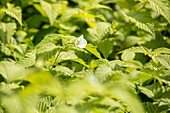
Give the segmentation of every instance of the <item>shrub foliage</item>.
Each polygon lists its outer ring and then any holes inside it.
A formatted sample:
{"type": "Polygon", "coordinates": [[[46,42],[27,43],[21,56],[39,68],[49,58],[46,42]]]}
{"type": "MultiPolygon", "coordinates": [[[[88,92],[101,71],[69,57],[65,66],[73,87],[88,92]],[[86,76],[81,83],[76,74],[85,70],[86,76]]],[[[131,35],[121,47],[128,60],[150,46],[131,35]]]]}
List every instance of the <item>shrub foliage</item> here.
{"type": "Polygon", "coordinates": [[[170,2],[167,0],[0,0],[0,113],[111,113],[163,113],[170,112],[170,41],[169,37],[170,31],[170,2]],[[74,44],[78,37],[83,34],[88,43],[85,48],[79,48],[74,44]]]}

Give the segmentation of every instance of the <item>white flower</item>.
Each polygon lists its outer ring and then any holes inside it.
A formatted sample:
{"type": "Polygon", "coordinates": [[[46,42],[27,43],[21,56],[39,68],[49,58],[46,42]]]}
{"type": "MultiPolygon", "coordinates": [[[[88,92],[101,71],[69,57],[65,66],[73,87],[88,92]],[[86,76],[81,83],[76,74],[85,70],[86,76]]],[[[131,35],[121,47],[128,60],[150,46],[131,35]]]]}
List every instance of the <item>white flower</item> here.
{"type": "Polygon", "coordinates": [[[84,38],[82,34],[75,42],[75,46],[81,48],[85,48],[86,44],[87,46],[87,42],[84,38]]]}

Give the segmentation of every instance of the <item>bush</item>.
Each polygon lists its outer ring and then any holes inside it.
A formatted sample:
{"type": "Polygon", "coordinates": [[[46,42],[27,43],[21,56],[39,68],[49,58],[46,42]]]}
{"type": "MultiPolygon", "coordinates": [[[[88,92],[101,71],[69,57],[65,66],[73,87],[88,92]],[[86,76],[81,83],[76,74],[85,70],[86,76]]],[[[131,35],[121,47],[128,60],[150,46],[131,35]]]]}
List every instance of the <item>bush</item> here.
{"type": "Polygon", "coordinates": [[[138,113],[161,113],[170,112],[169,106],[170,98],[169,96],[170,92],[170,42],[169,36],[170,30],[170,8],[168,0],[0,0],[0,91],[0,112],[3,113],[108,113],[112,112],[138,113]]]}

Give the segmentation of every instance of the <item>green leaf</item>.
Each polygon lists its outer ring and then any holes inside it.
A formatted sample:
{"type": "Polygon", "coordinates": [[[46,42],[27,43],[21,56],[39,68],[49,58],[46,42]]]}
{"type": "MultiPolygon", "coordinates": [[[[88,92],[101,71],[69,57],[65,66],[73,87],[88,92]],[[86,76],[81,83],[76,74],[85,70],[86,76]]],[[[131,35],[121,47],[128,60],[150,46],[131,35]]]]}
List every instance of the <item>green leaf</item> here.
{"type": "Polygon", "coordinates": [[[35,47],[35,50],[37,54],[48,52],[49,52],[55,49],[62,49],[62,46],[57,46],[51,42],[47,42],[45,46],[39,46],[39,45],[35,47]]]}
{"type": "Polygon", "coordinates": [[[154,113],[155,111],[155,107],[156,107],[153,103],[149,102],[144,102],[144,106],[147,112],[150,113],[154,113]]]}
{"type": "Polygon", "coordinates": [[[37,47],[35,48],[43,48],[41,47],[49,43],[50,46],[51,44],[52,43],[56,44],[56,41],[62,39],[66,39],[67,41],[71,41],[69,40],[76,38],[73,36],[67,36],[60,34],[53,34],[45,36],[43,40],[35,46],[37,47]],[[51,43],[50,44],[50,42],[51,42],[51,43]]]}
{"type": "Polygon", "coordinates": [[[11,49],[11,48],[15,48],[14,54],[17,55],[16,57],[20,56],[16,53],[19,53],[19,51],[16,52],[16,50],[19,50],[19,47],[17,46],[17,42],[13,36],[15,32],[16,28],[16,24],[14,23],[1,23],[2,30],[1,28],[0,31],[0,43],[1,47],[0,48],[2,53],[4,53],[6,55],[10,56],[12,52],[11,49]]]}
{"type": "Polygon", "coordinates": [[[85,53],[87,54],[89,52],[87,50],[73,46],[71,46],[66,49],[71,50],[73,50],[85,53]]]}
{"type": "MultiPolygon", "coordinates": [[[[161,98],[164,91],[163,85],[162,87],[157,81],[156,83],[154,83],[151,85],[146,86],[146,88],[150,90],[151,91],[153,92],[151,93],[155,94],[152,96],[155,96],[151,98],[156,99],[160,99],[161,98]]],[[[147,92],[148,91],[144,92],[147,93],[147,92]]]]}
{"type": "Polygon", "coordinates": [[[21,26],[22,24],[22,17],[21,8],[17,6],[18,7],[13,7],[12,5],[8,3],[7,6],[9,7],[6,9],[2,9],[2,11],[14,18],[18,21],[21,26]]]}
{"type": "Polygon", "coordinates": [[[102,82],[106,80],[107,80],[108,77],[112,74],[112,70],[111,67],[110,67],[106,65],[102,65],[100,66],[96,69],[95,74],[100,81],[102,82]]]}
{"type": "Polygon", "coordinates": [[[134,61],[130,61],[124,62],[122,66],[133,68],[135,68],[142,69],[143,67],[142,63],[138,61],[132,60],[134,61]]]}
{"type": "Polygon", "coordinates": [[[127,35],[127,40],[125,40],[125,45],[126,49],[128,47],[134,46],[136,44],[140,44],[138,43],[142,42],[142,38],[138,36],[132,35],[128,36],[127,35]]]}
{"type": "Polygon", "coordinates": [[[165,47],[169,45],[166,44],[166,40],[164,40],[162,33],[158,31],[155,31],[155,35],[156,35],[155,39],[153,39],[144,43],[144,44],[141,45],[150,49],[154,50],[160,47],[165,47]]]}
{"type": "Polygon", "coordinates": [[[3,26],[0,26],[4,28],[0,29],[0,40],[5,46],[5,44],[9,44],[16,45],[17,43],[15,39],[13,37],[14,34],[16,29],[16,24],[14,23],[2,23],[1,25],[3,26]]]}
{"type": "MultiPolygon", "coordinates": [[[[113,108],[117,108],[117,106],[120,110],[121,108],[121,111],[123,111],[123,107],[119,102],[114,100],[114,99],[108,97],[104,97],[99,103],[99,104],[107,106],[112,106],[113,108]]],[[[116,112],[116,109],[115,110],[116,112]]]]}
{"type": "Polygon", "coordinates": [[[145,47],[140,46],[138,47],[132,47],[124,50],[118,53],[119,54],[125,51],[131,51],[135,53],[144,53],[142,54],[149,55],[151,51],[152,50],[150,50],[145,47]]]}
{"type": "Polygon", "coordinates": [[[41,15],[45,17],[46,15],[46,13],[43,9],[40,4],[33,4],[33,5],[35,8],[36,9],[41,13],[41,15]]]}
{"type": "Polygon", "coordinates": [[[159,14],[160,14],[166,18],[170,25],[170,7],[167,1],[165,0],[148,0],[148,1],[150,5],[149,9],[150,8],[153,9],[155,11],[159,14]]]}
{"type": "Polygon", "coordinates": [[[35,52],[31,52],[29,53],[28,53],[23,57],[19,63],[25,66],[25,67],[29,67],[35,64],[36,57],[36,53],[35,52]]]}
{"type": "Polygon", "coordinates": [[[25,98],[22,98],[23,95],[18,95],[20,94],[16,95],[18,94],[12,94],[14,95],[5,96],[3,97],[1,103],[2,103],[4,108],[7,109],[5,110],[9,112],[7,113],[11,113],[13,112],[18,113],[22,113],[27,111],[28,112],[36,112],[36,110],[34,106],[37,100],[36,96],[33,95],[25,96],[25,98]]]}
{"type": "Polygon", "coordinates": [[[144,94],[148,96],[150,98],[154,97],[154,95],[152,91],[144,87],[139,87],[138,85],[139,90],[144,94]]]}
{"type": "Polygon", "coordinates": [[[108,91],[107,94],[110,93],[112,93],[109,95],[115,95],[113,96],[121,100],[126,103],[127,103],[126,106],[127,104],[130,109],[132,113],[133,112],[135,113],[137,111],[139,113],[144,113],[144,110],[142,105],[140,101],[137,97],[132,91],[133,90],[129,90],[131,89],[124,84],[121,84],[120,80],[119,82],[111,82],[110,84],[108,83],[109,84],[106,83],[108,91]]]}
{"type": "Polygon", "coordinates": [[[59,8],[58,8],[57,4],[53,4],[53,5],[49,3],[42,0],[40,1],[42,2],[40,2],[42,7],[46,13],[46,14],[49,19],[51,26],[53,24],[55,20],[58,15],[58,11],[56,11],[61,9],[59,8]]]}
{"type": "Polygon", "coordinates": [[[67,67],[58,65],[59,66],[57,66],[51,70],[56,72],[56,73],[60,72],[64,74],[65,75],[70,76],[75,72],[67,67]]]}
{"type": "Polygon", "coordinates": [[[90,40],[95,41],[99,41],[104,38],[108,36],[112,31],[111,24],[106,22],[100,22],[96,24],[98,25],[97,26],[93,28],[89,28],[87,29],[89,33],[89,34],[94,38],[90,40]]]}
{"type": "Polygon", "coordinates": [[[44,20],[45,20],[43,16],[38,14],[34,15],[30,17],[27,19],[26,20],[27,24],[29,28],[39,28],[41,24],[43,21],[44,20]]]}
{"type": "Polygon", "coordinates": [[[96,5],[83,9],[85,10],[83,11],[86,11],[96,9],[102,8],[103,9],[107,9],[111,11],[113,10],[111,8],[104,5],[98,5],[100,4],[96,5]]]}
{"type": "Polygon", "coordinates": [[[59,14],[63,13],[63,12],[65,9],[67,5],[67,2],[59,3],[51,3],[51,4],[47,2],[43,1],[40,2],[42,7],[46,13],[46,14],[49,19],[51,25],[53,25],[54,22],[56,18],[59,14]]]}
{"type": "Polygon", "coordinates": [[[138,12],[134,14],[126,14],[123,12],[122,12],[125,17],[129,19],[132,23],[136,23],[134,24],[139,28],[144,30],[150,33],[150,35],[151,33],[153,37],[155,37],[154,28],[154,26],[153,21],[154,21],[151,17],[150,13],[146,12],[138,12]]]}
{"type": "Polygon", "coordinates": [[[162,48],[155,49],[155,50],[151,52],[152,51],[146,48],[147,47],[140,46],[138,47],[134,47],[126,49],[118,53],[118,54],[123,52],[126,51],[131,51],[135,53],[142,53],[146,55],[147,55],[152,58],[152,61],[153,59],[156,63],[157,61],[155,58],[158,53],[163,53],[170,54],[170,49],[162,47],[162,48]]]}
{"type": "Polygon", "coordinates": [[[45,97],[39,98],[37,104],[37,108],[39,112],[45,112],[49,110],[52,104],[52,102],[53,98],[51,96],[47,96],[45,97]]]}
{"type": "Polygon", "coordinates": [[[86,49],[98,58],[101,59],[103,58],[101,57],[100,54],[92,44],[87,44],[85,48],[86,49]]]}
{"type": "Polygon", "coordinates": [[[160,53],[170,54],[170,49],[163,47],[162,48],[158,48],[156,49],[152,52],[151,53],[151,54],[155,54],[160,53]]]}
{"type": "Polygon", "coordinates": [[[23,87],[18,85],[20,84],[12,83],[8,83],[8,84],[4,82],[1,82],[0,85],[0,91],[4,91],[5,92],[9,91],[13,89],[22,88],[20,87],[25,88],[23,87]]]}
{"type": "Polygon", "coordinates": [[[122,60],[125,61],[132,61],[135,57],[135,53],[132,51],[124,51],[121,57],[122,60]]]}
{"type": "Polygon", "coordinates": [[[14,57],[21,59],[19,58],[23,57],[24,54],[23,51],[20,46],[16,45],[11,45],[13,49],[14,53],[12,53],[16,56],[14,57]]]}
{"type": "Polygon", "coordinates": [[[138,61],[133,60],[131,61],[125,61],[115,60],[111,62],[114,63],[115,63],[123,67],[127,67],[132,68],[142,69],[143,67],[142,63],[138,61]]]}
{"type": "Polygon", "coordinates": [[[76,8],[72,8],[68,7],[67,8],[64,14],[60,16],[62,17],[59,18],[60,21],[65,21],[63,22],[70,20],[71,18],[79,13],[80,9],[76,8]]]}
{"type": "Polygon", "coordinates": [[[134,76],[128,79],[132,82],[137,83],[141,82],[142,83],[148,80],[153,78],[153,75],[152,74],[148,74],[147,71],[143,70],[143,72],[138,71],[137,76],[134,76]]]}
{"type": "Polygon", "coordinates": [[[25,76],[25,71],[24,67],[20,66],[22,65],[17,65],[13,63],[7,61],[4,61],[0,62],[0,70],[1,68],[0,73],[7,82],[10,82],[18,79],[26,77],[25,76]]]}
{"type": "MultiPolygon", "coordinates": [[[[170,86],[170,75],[165,76],[167,75],[163,76],[161,76],[157,77],[157,80],[161,81],[167,85],[168,86],[170,86]]],[[[166,74],[170,73],[170,70],[165,71],[168,73],[166,74]]]]}
{"type": "Polygon", "coordinates": [[[61,52],[58,57],[57,62],[58,63],[59,63],[66,60],[70,60],[77,59],[78,58],[74,52],[75,51],[70,51],[66,52],[61,52]]]}
{"type": "Polygon", "coordinates": [[[101,65],[104,65],[111,66],[110,62],[106,59],[100,59],[96,60],[92,60],[90,64],[90,65],[93,70],[96,66],[97,67],[101,65]]]}
{"type": "Polygon", "coordinates": [[[85,63],[82,59],[78,58],[76,59],[71,59],[71,60],[79,63],[87,67],[88,68],[90,68],[90,66],[85,63]]]}
{"type": "Polygon", "coordinates": [[[2,44],[0,47],[0,49],[1,53],[6,55],[9,56],[11,55],[11,52],[10,48],[7,47],[2,44]]]}
{"type": "Polygon", "coordinates": [[[154,74],[160,74],[161,72],[157,70],[161,70],[164,69],[164,65],[163,67],[160,63],[156,63],[159,61],[155,61],[151,60],[150,62],[146,63],[144,67],[148,69],[148,72],[147,73],[153,73],[155,72],[151,70],[156,70],[158,72],[156,73],[154,74]],[[150,71],[151,72],[149,72],[149,71],[150,71]]]}
{"type": "Polygon", "coordinates": [[[163,66],[166,66],[164,67],[170,70],[170,55],[158,55],[157,57],[156,55],[156,60],[160,62],[163,66]]]}
{"type": "Polygon", "coordinates": [[[48,51],[46,48],[47,51],[46,52],[38,53],[37,54],[36,58],[37,57],[36,59],[43,60],[41,61],[45,62],[54,57],[56,57],[54,56],[58,53],[57,52],[61,51],[62,47],[61,49],[60,46],[56,46],[58,47],[51,50],[49,47],[48,51]],[[50,50],[50,51],[49,52],[49,50],[50,50]]]}
{"type": "Polygon", "coordinates": [[[108,56],[112,53],[113,49],[114,42],[113,41],[113,40],[106,39],[106,40],[101,41],[98,46],[99,49],[104,56],[104,58],[108,58],[108,56]]]}
{"type": "Polygon", "coordinates": [[[160,112],[166,112],[164,113],[169,112],[169,108],[168,110],[169,106],[170,99],[168,98],[164,98],[166,99],[160,99],[163,104],[159,104],[157,112],[159,113],[160,112]]]}
{"type": "Polygon", "coordinates": [[[75,72],[73,75],[80,78],[84,78],[86,75],[87,77],[87,75],[86,71],[78,71],[80,72],[75,72]]]}

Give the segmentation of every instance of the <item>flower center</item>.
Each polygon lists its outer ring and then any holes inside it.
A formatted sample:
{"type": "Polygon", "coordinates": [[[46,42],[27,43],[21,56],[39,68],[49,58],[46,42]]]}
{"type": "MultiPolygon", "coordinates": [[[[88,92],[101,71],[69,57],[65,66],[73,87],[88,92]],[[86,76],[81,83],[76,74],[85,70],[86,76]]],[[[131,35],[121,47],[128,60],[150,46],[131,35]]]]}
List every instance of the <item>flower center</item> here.
{"type": "Polygon", "coordinates": [[[78,39],[76,45],[79,45],[80,42],[79,41],[78,39]]]}

